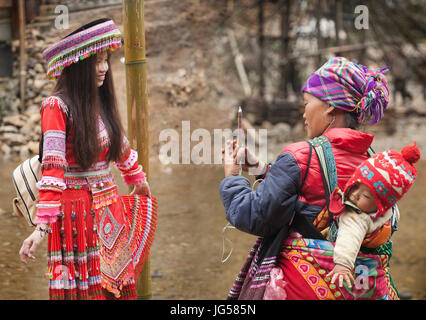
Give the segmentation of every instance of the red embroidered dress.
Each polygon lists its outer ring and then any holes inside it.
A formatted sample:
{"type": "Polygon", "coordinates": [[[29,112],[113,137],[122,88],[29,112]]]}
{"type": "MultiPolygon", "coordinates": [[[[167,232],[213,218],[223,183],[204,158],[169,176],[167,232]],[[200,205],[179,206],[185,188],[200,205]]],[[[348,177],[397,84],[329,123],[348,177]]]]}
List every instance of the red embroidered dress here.
{"type": "MultiPolygon", "coordinates": [[[[52,231],[48,238],[48,271],[47,275],[50,280],[49,294],[51,299],[97,299],[114,298],[127,299],[136,298],[135,282],[146,258],[153,240],[156,223],[157,204],[155,198],[137,195],[119,195],[113,175],[105,158],[108,150],[109,138],[102,119],[98,117],[98,132],[102,151],[97,160],[89,169],[84,170],[77,164],[72,152],[73,126],[69,125],[68,134],[66,130],[67,116],[71,125],[73,121],[66,105],[59,97],[51,96],[42,103],[41,116],[43,139],[42,178],[37,184],[40,193],[36,223],[49,223],[52,231]]],[[[113,164],[121,171],[124,181],[127,185],[138,184],[145,181],[145,174],[137,160],[137,152],[131,149],[128,139],[123,135],[124,148],[123,157],[113,164]]]]}

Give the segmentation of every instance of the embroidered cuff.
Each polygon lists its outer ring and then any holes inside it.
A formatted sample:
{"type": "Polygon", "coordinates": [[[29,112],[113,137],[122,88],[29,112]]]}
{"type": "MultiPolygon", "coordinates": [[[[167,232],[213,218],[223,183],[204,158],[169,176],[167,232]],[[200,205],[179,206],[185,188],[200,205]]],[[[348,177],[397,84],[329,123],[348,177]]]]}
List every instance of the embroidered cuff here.
{"type": "Polygon", "coordinates": [[[146,181],[146,175],[144,171],[143,173],[142,167],[140,164],[135,170],[124,172],[126,173],[122,173],[122,176],[124,181],[128,186],[140,184],[146,181]]]}
{"type": "Polygon", "coordinates": [[[47,223],[45,224],[57,222],[56,221],[59,213],[61,204],[59,203],[40,203],[35,206],[39,209],[38,210],[36,220],[36,224],[43,223],[47,223]]]}
{"type": "Polygon", "coordinates": [[[50,168],[58,168],[66,170],[68,166],[68,163],[64,157],[55,156],[51,155],[47,155],[43,154],[43,157],[41,167],[42,170],[50,168]]]}
{"type": "Polygon", "coordinates": [[[40,190],[45,190],[58,191],[60,192],[66,189],[66,184],[65,184],[63,179],[55,177],[49,176],[43,176],[41,180],[36,183],[36,187],[40,190]]]}

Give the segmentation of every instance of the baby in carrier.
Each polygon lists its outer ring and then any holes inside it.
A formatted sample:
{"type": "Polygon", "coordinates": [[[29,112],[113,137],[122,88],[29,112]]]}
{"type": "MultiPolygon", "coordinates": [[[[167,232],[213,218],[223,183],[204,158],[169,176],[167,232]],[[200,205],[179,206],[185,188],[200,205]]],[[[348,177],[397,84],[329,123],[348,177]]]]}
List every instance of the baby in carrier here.
{"type": "Polygon", "coordinates": [[[401,153],[391,150],[376,154],[368,159],[359,166],[347,183],[343,191],[336,187],[331,196],[329,209],[338,223],[338,232],[333,256],[335,267],[328,275],[333,283],[338,279],[342,288],[344,279],[350,289],[354,280],[352,273],[357,255],[362,245],[370,248],[374,248],[386,243],[391,233],[390,220],[392,216],[392,207],[408,190],[412,185],[416,177],[417,171],[413,164],[420,159],[420,152],[416,144],[409,146],[402,149],[401,153]]]}

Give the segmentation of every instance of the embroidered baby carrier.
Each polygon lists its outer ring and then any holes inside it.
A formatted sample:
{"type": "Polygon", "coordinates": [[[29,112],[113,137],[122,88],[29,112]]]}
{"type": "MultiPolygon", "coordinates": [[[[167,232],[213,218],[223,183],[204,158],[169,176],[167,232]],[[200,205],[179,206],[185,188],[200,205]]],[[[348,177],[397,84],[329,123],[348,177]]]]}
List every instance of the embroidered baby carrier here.
{"type": "MultiPolygon", "coordinates": [[[[330,270],[334,265],[332,258],[334,246],[338,233],[338,222],[328,210],[331,192],[337,187],[337,173],[335,160],[331,144],[327,137],[321,136],[309,141],[314,147],[320,163],[326,196],[327,204],[323,211],[323,217],[327,216],[329,228],[327,241],[304,239],[295,240],[287,239],[284,248],[284,258],[293,259],[298,255],[291,255],[302,248],[308,252],[296,265],[302,265],[304,258],[309,262],[309,254],[314,261],[318,261],[322,269],[313,263],[312,273],[317,272],[317,279],[323,280],[323,288],[327,288],[322,297],[319,290],[315,290],[318,298],[325,298],[327,290],[328,299],[398,299],[398,294],[389,272],[389,262],[392,255],[392,247],[391,236],[398,228],[399,209],[396,205],[392,207],[392,217],[385,225],[366,237],[361,246],[360,251],[355,262],[355,273],[362,278],[363,283],[356,283],[352,289],[347,287],[339,288],[333,284],[329,283],[330,279],[320,272],[325,268],[330,270]],[[380,237],[379,232],[388,236],[377,246],[377,241],[380,237]],[[386,233],[386,228],[390,228],[390,232],[386,233]]],[[[318,224],[321,213],[313,223],[321,231],[318,224]]],[[[374,151],[371,147],[367,150],[369,156],[374,155],[374,151]]],[[[313,284],[312,277],[307,282],[313,284]]]]}
{"type": "MultiPolygon", "coordinates": [[[[337,185],[337,172],[332,147],[327,137],[321,136],[309,141],[311,159],[312,147],[316,151],[322,172],[327,202],[326,206],[317,217],[313,224],[308,222],[300,215],[296,214],[291,224],[304,238],[283,237],[283,233],[272,240],[258,238],[250,252],[228,295],[228,299],[263,299],[265,290],[270,280],[270,271],[275,267],[279,266],[289,272],[284,271],[284,280],[299,288],[309,286],[313,290],[306,295],[311,299],[399,299],[389,273],[389,260],[392,254],[392,243],[389,236],[386,243],[376,248],[361,247],[361,251],[354,265],[359,269],[366,280],[360,290],[356,287],[350,289],[346,287],[340,288],[330,283],[330,279],[325,275],[334,267],[333,256],[334,242],[337,236],[338,224],[328,212],[329,196],[337,185]],[[321,235],[317,236],[319,230],[326,229],[329,225],[329,242],[321,235]]],[[[391,220],[392,232],[397,230],[397,219],[399,212],[395,205],[393,216],[391,220]]],[[[290,226],[285,226],[283,230],[288,230],[290,226]]],[[[369,155],[375,152],[370,148],[369,155]]],[[[290,293],[288,299],[292,298],[290,293]]]]}

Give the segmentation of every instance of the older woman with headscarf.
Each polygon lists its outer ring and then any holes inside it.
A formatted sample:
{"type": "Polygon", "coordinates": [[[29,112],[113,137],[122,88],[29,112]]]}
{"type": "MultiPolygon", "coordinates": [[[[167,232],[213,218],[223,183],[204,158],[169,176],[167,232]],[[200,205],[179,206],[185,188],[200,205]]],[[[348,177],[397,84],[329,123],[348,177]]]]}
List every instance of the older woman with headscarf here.
{"type": "MultiPolygon", "coordinates": [[[[327,275],[333,267],[333,243],[322,237],[321,231],[327,230],[332,226],[338,230],[328,212],[327,200],[328,194],[324,184],[321,163],[311,146],[328,145],[326,160],[329,174],[334,172],[335,182],[339,187],[343,187],[356,168],[368,157],[368,151],[374,135],[356,130],[360,124],[369,121],[373,125],[381,119],[389,100],[387,81],[383,73],[387,68],[374,70],[341,57],[331,59],[309,77],[302,89],[305,109],[303,116],[305,128],[312,145],[304,141],[287,145],[273,164],[266,164],[256,159],[249,151],[243,169],[249,169],[264,178],[255,191],[251,189],[249,180],[240,175],[236,157],[241,154],[241,150],[233,152],[234,160],[224,165],[225,177],[220,185],[220,195],[225,208],[227,220],[238,229],[260,237],[252,249],[229,294],[228,299],[259,299],[272,298],[264,293],[279,282],[286,294],[271,297],[277,299],[351,299],[355,298],[378,299],[398,299],[397,293],[390,279],[388,261],[391,251],[390,239],[379,247],[362,249],[356,263],[368,271],[361,284],[352,288],[340,288],[331,283],[327,275]],[[289,223],[292,232],[279,243],[278,254],[274,257],[262,251],[267,251],[276,244],[277,235],[289,223]]],[[[225,152],[232,156],[232,143],[228,142],[225,152]]]]}

